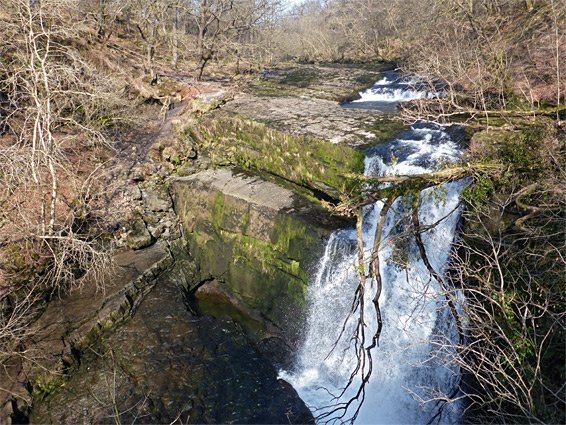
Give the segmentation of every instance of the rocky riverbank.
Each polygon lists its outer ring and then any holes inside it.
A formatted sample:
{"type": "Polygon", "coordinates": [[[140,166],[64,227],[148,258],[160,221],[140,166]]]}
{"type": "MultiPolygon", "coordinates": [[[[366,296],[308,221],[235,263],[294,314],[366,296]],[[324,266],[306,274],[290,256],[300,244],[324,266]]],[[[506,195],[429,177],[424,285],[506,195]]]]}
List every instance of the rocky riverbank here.
{"type": "Polygon", "coordinates": [[[368,87],[381,78],[380,71],[391,69],[392,64],[378,64],[365,68],[332,65],[303,65],[287,69],[275,69],[265,78],[252,82],[244,92],[238,93],[223,109],[252,118],[269,126],[299,136],[309,136],[334,143],[355,147],[366,147],[389,140],[392,135],[404,128],[402,123],[375,111],[356,109],[342,109],[340,105],[360,97],[357,92],[368,87]]]}
{"type": "Polygon", "coordinates": [[[324,211],[321,201],[338,199],[344,190],[353,190],[344,175],[363,168],[363,156],[357,148],[372,145],[400,129],[400,125],[376,113],[355,113],[341,109],[337,101],[353,94],[366,74],[366,86],[380,77],[376,71],[309,67],[303,83],[292,69],[276,70],[264,81],[254,82],[234,97],[233,89],[215,85],[193,101],[183,101],[153,134],[146,148],[133,150],[142,160],[123,169],[130,181],[127,193],[132,206],[127,231],[118,232],[117,241],[129,248],[116,257],[114,272],[97,292],[102,282],[91,282],[51,303],[36,324],[37,330],[28,342],[31,349],[43,351],[45,359],[30,363],[16,361],[5,373],[13,383],[10,396],[3,398],[3,417],[17,422],[29,418],[31,422],[74,423],[88,419],[96,424],[117,418],[145,423],[191,418],[191,422],[304,423],[313,417],[289,385],[278,379],[274,364],[287,361],[300,328],[301,308],[316,253],[331,229],[341,223],[324,211]]]}

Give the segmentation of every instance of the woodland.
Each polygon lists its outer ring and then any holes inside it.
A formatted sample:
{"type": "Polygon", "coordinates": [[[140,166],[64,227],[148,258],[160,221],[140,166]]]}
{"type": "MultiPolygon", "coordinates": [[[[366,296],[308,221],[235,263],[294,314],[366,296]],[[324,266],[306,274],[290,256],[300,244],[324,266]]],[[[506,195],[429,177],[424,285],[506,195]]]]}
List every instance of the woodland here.
{"type": "MultiPolygon", "coordinates": [[[[427,175],[365,178],[359,175],[347,175],[357,189],[339,194],[340,201],[326,207],[338,215],[361,216],[361,207],[379,199],[390,205],[400,196],[408,197],[417,212],[422,189],[466,177],[472,180],[461,196],[465,207],[450,274],[443,279],[426,261],[417,214],[408,214],[397,243],[400,251],[410,238],[417,244],[433,279],[445,285],[446,299],[462,333],[457,356],[444,349],[446,341],[438,341],[438,356],[459,364],[463,376],[460,396],[467,399],[466,423],[565,423],[566,415],[566,2],[557,0],[307,0],[295,6],[276,0],[0,0],[0,360],[3,364],[14,356],[31,357],[22,341],[29,336],[30,326],[49,302],[89,279],[99,280],[111,267],[113,254],[122,248],[118,236],[131,226],[126,218],[130,207],[122,195],[129,183],[124,170],[134,167],[137,159],[124,151],[143,138],[154,116],[162,117],[179,98],[191,98],[193,89],[212,81],[240,90],[260,78],[264,68],[324,63],[354,64],[369,68],[386,62],[406,74],[419,75],[429,87],[442,87],[442,96],[412,101],[402,107],[400,117],[405,125],[420,120],[441,124],[456,122],[465,127],[468,147],[460,164],[439,164],[438,170],[427,175]]],[[[376,245],[355,293],[352,314],[359,314],[367,277],[381,281],[376,245]]],[[[363,315],[359,320],[359,363],[366,365],[380,335],[364,335],[363,315]]],[[[337,406],[337,414],[347,422],[349,403],[337,406]]],[[[434,394],[434,402],[448,404],[454,395],[434,394]]],[[[357,395],[363,397],[363,383],[357,395]]]]}

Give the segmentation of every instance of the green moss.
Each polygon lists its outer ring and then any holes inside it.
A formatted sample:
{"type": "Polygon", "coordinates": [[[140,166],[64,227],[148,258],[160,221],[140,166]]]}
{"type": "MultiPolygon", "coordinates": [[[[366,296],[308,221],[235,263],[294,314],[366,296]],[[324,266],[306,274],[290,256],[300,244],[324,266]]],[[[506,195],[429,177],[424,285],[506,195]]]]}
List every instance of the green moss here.
{"type": "Polygon", "coordinates": [[[322,190],[334,198],[339,193],[350,192],[357,186],[345,176],[350,173],[363,173],[365,153],[351,148],[312,138],[295,136],[268,128],[263,124],[247,120],[227,114],[218,114],[216,117],[203,121],[197,130],[190,130],[202,134],[204,140],[201,145],[217,165],[230,163],[249,169],[264,171],[278,176],[302,186],[307,186],[317,190],[322,190]],[[331,190],[325,190],[323,186],[328,186],[331,190]],[[322,187],[316,182],[323,182],[322,187]]]}
{"type": "Polygon", "coordinates": [[[493,163],[499,163],[509,167],[509,173],[499,176],[500,183],[520,177],[525,183],[531,180],[540,180],[547,172],[552,174],[553,162],[546,151],[552,147],[546,142],[557,138],[557,130],[552,120],[540,118],[537,122],[511,131],[494,130],[475,133],[471,141],[473,149],[481,153],[481,160],[493,163]]]}
{"type": "Polygon", "coordinates": [[[283,79],[279,81],[279,84],[292,85],[298,87],[308,87],[321,78],[321,74],[316,70],[311,68],[307,69],[300,68],[296,68],[287,74],[283,79]]]}
{"type": "Polygon", "coordinates": [[[35,400],[47,400],[55,394],[57,393],[58,389],[65,385],[67,377],[62,371],[63,367],[60,362],[55,366],[54,371],[38,370],[34,378],[30,380],[32,388],[31,393],[35,400]]]}
{"type": "Polygon", "coordinates": [[[471,206],[475,208],[483,208],[483,206],[487,205],[493,193],[494,187],[493,181],[487,176],[480,176],[471,184],[465,188],[462,192],[462,198],[471,206]]]}
{"type": "Polygon", "coordinates": [[[186,233],[191,254],[200,265],[201,278],[213,277],[222,282],[226,290],[256,314],[265,316],[275,323],[281,323],[291,310],[300,311],[305,301],[306,288],[310,278],[310,269],[318,257],[320,247],[329,232],[319,226],[313,225],[296,214],[282,211],[271,219],[264,219],[260,229],[250,230],[250,205],[242,200],[218,193],[213,193],[209,197],[204,208],[199,203],[198,211],[206,211],[197,221],[191,232],[186,233]]]}
{"type": "Polygon", "coordinates": [[[193,107],[193,112],[204,113],[205,113],[215,109],[218,107],[218,103],[215,101],[210,102],[206,102],[202,99],[201,98],[197,98],[193,100],[192,108],[193,107]]]}
{"type": "Polygon", "coordinates": [[[221,191],[217,191],[214,203],[212,207],[213,213],[212,218],[213,216],[213,223],[217,231],[222,225],[224,214],[225,204],[224,197],[221,191]]]}
{"type": "Polygon", "coordinates": [[[201,244],[195,234],[188,234],[191,251],[201,263],[201,268],[223,281],[225,287],[243,303],[257,313],[264,315],[275,322],[279,322],[277,308],[280,303],[296,306],[304,304],[306,285],[309,279],[308,272],[301,267],[301,262],[296,260],[290,260],[272,244],[243,234],[221,230],[218,234],[214,235],[206,244],[201,244]]]}
{"type": "Polygon", "coordinates": [[[402,121],[396,119],[388,118],[380,118],[373,123],[368,129],[372,133],[377,137],[373,142],[373,144],[379,144],[387,142],[392,140],[395,136],[403,131],[407,130],[407,128],[402,121]]]}
{"type": "Polygon", "coordinates": [[[14,243],[5,245],[2,250],[3,256],[0,256],[0,265],[4,270],[15,282],[24,283],[32,282],[46,272],[51,263],[50,261],[39,262],[42,257],[47,258],[46,253],[41,252],[37,245],[27,241],[22,244],[18,244],[14,243]]]}

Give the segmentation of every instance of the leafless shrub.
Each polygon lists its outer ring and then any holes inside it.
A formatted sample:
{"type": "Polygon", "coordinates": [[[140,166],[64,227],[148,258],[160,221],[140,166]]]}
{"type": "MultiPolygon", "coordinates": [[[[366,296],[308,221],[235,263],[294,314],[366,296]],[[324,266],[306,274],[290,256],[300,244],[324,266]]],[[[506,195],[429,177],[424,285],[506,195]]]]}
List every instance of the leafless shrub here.
{"type": "MultiPolygon", "coordinates": [[[[566,404],[566,373],[564,368],[566,335],[566,211],[564,178],[566,174],[562,152],[556,143],[564,136],[553,132],[551,136],[536,132],[539,139],[528,154],[519,143],[512,146],[517,152],[514,162],[521,164],[519,156],[535,155],[546,168],[534,179],[528,168],[518,169],[489,183],[494,192],[484,192],[479,181],[479,190],[472,187],[464,192],[467,208],[464,214],[465,226],[456,243],[450,272],[446,278],[450,285],[445,287],[445,297],[456,304],[466,337],[460,344],[440,336],[435,340],[437,361],[454,366],[461,374],[460,393],[455,397],[445,394],[435,394],[427,401],[443,404],[464,396],[468,402],[466,421],[482,423],[563,423],[566,404]]],[[[526,164],[539,166],[530,160],[526,164]]]]}
{"type": "Polygon", "coordinates": [[[118,79],[111,79],[96,69],[81,53],[81,44],[73,41],[79,39],[83,29],[75,2],[60,0],[44,0],[33,2],[21,0],[0,0],[0,50],[2,54],[0,61],[0,300],[1,306],[0,351],[3,358],[12,354],[27,356],[21,343],[29,330],[28,323],[34,318],[41,299],[47,294],[79,284],[90,275],[96,283],[102,282],[101,276],[110,269],[109,245],[100,234],[105,224],[103,216],[108,186],[104,162],[114,154],[112,144],[105,130],[122,122],[127,104],[122,95],[123,86],[118,79]]]}
{"type": "MultiPolygon", "coordinates": [[[[537,219],[538,224],[511,236],[500,226],[494,231],[482,226],[472,233],[461,235],[458,245],[463,256],[455,258],[452,280],[455,285],[454,293],[448,295],[458,301],[467,336],[465,344],[458,346],[457,354],[440,346],[438,352],[444,362],[456,363],[467,378],[461,388],[469,400],[470,420],[482,422],[511,423],[527,420],[531,423],[562,423],[565,404],[563,353],[565,330],[565,273],[564,218],[561,214],[543,213],[537,219]]],[[[486,219],[484,211],[469,209],[466,217],[480,223],[486,219]]]]}

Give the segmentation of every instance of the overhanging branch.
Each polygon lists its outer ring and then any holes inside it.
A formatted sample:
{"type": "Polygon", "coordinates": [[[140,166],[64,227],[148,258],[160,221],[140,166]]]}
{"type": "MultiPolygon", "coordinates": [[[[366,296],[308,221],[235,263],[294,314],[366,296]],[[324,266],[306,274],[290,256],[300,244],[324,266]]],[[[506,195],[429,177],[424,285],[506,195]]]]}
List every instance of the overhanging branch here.
{"type": "Polygon", "coordinates": [[[467,177],[476,177],[482,175],[498,173],[506,168],[501,164],[466,164],[428,173],[408,175],[364,176],[356,176],[350,175],[349,178],[355,178],[363,182],[370,183],[370,187],[363,190],[361,194],[349,199],[337,206],[334,210],[339,214],[347,216],[352,216],[357,209],[366,205],[372,204],[380,200],[395,198],[406,195],[410,193],[417,194],[427,188],[444,184],[450,182],[460,180],[467,177]]]}

